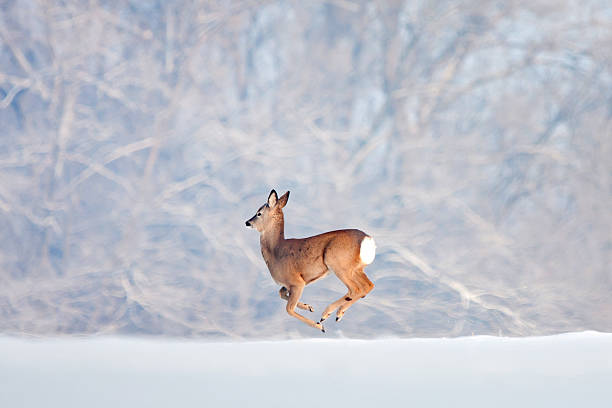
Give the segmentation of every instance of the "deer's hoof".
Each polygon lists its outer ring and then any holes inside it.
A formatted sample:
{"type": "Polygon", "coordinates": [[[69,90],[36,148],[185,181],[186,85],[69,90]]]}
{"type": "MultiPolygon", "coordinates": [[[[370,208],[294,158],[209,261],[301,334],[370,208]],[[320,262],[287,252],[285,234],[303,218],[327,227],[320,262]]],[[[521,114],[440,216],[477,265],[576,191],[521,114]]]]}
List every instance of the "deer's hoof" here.
{"type": "Polygon", "coordinates": [[[343,315],[340,315],[336,316],[336,322],[338,322],[342,319],[343,315]]]}
{"type": "Polygon", "coordinates": [[[312,306],[308,305],[307,306],[307,307],[310,312],[314,312],[314,308],[312,306]]]}

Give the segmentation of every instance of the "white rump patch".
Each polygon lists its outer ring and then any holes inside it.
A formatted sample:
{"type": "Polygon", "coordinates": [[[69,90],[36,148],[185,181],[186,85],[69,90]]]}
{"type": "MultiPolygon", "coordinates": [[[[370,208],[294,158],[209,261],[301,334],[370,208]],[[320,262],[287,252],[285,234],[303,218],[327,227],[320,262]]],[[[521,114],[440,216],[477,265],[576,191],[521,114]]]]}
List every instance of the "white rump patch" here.
{"type": "Polygon", "coordinates": [[[360,252],[360,257],[362,262],[366,265],[372,263],[375,257],[376,249],[376,245],[374,240],[371,236],[366,236],[361,243],[360,252]]]}

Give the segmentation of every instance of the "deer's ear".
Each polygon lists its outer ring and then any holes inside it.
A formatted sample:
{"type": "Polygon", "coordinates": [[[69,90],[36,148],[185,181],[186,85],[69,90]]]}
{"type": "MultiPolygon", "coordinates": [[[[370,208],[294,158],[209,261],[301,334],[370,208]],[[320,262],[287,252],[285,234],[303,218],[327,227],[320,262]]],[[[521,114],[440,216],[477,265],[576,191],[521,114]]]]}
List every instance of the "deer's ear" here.
{"type": "Polygon", "coordinates": [[[267,203],[270,208],[272,208],[277,205],[278,197],[276,192],[274,189],[270,192],[267,203]]]}
{"type": "Polygon", "coordinates": [[[281,207],[279,208],[284,208],[287,203],[289,196],[289,191],[286,192],[286,193],[281,196],[278,200],[278,205],[281,207]]]}

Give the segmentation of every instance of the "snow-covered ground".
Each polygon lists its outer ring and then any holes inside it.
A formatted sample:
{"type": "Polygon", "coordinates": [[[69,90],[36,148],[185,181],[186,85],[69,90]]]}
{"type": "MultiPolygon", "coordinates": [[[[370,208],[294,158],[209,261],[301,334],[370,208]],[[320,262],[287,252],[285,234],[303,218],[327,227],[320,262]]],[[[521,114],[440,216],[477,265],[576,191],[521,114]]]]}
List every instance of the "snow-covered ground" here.
{"type": "Polygon", "coordinates": [[[214,343],[191,341],[96,337],[92,338],[31,339],[0,337],[0,407],[227,407],[317,407],[322,406],[363,407],[580,407],[612,407],[612,334],[585,332],[545,337],[521,338],[472,337],[453,339],[315,340],[214,343]]]}

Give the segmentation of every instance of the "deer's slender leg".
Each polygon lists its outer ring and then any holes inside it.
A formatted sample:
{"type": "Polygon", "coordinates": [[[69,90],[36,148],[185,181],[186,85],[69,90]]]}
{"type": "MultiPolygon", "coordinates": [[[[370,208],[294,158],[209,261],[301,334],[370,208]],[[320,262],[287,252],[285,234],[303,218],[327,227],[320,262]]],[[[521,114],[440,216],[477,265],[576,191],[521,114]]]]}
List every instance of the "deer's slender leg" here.
{"type": "Polygon", "coordinates": [[[349,296],[350,291],[346,293],[346,294],[334,302],[327,306],[323,313],[321,317],[320,322],[322,322],[328,318],[331,314],[332,312],[338,308],[344,303],[346,302],[346,299],[351,299],[349,296]]]}
{"type": "Polygon", "coordinates": [[[358,287],[353,280],[350,279],[347,273],[336,273],[337,277],[347,286],[348,292],[343,296],[334,302],[327,306],[322,315],[320,321],[321,322],[327,319],[331,314],[335,310],[348,301],[350,301],[353,299],[359,299],[358,294],[358,287]]]}
{"type": "Polygon", "coordinates": [[[359,289],[360,295],[360,299],[366,296],[374,287],[374,285],[369,279],[365,273],[363,268],[358,268],[355,272],[352,277],[353,283],[354,281],[359,289]]]}
{"type": "Polygon", "coordinates": [[[351,307],[356,301],[364,297],[373,289],[374,285],[369,279],[364,272],[362,267],[354,272],[352,279],[357,286],[357,295],[353,298],[349,299],[340,306],[337,312],[336,321],[340,321],[347,309],[351,307]]]}
{"type": "MultiPolygon", "coordinates": [[[[279,290],[279,294],[281,298],[287,301],[289,300],[289,292],[287,288],[283,287],[279,290]]],[[[314,312],[314,311],[313,307],[308,304],[298,302],[296,306],[301,309],[311,311],[309,312],[314,312]]]]}
{"type": "Polygon", "coordinates": [[[297,318],[307,324],[324,332],[325,332],[324,328],[320,322],[315,322],[295,312],[295,308],[302,293],[305,285],[303,282],[301,285],[291,285],[289,289],[289,297],[286,308],[288,314],[292,316],[297,318]]]}

